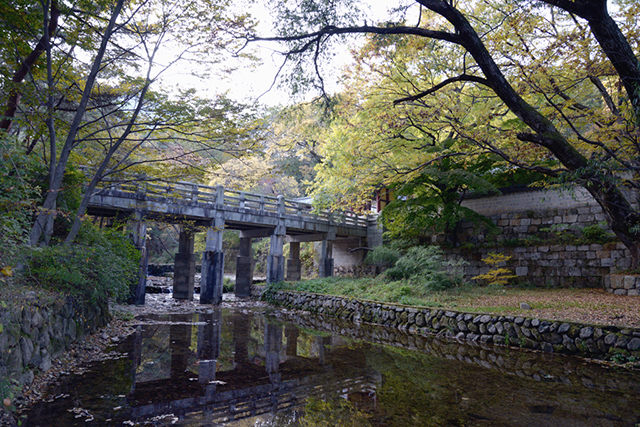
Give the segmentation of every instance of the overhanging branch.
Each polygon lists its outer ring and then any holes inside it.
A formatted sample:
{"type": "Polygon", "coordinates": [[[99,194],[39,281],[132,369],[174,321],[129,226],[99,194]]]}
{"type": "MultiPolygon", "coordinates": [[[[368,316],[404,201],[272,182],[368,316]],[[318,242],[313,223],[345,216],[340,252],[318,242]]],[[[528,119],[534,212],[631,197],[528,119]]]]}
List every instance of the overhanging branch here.
{"type": "MultiPolygon", "coordinates": [[[[327,26],[315,32],[304,34],[288,36],[262,37],[252,37],[247,40],[250,42],[263,41],[282,42],[299,41],[311,39],[315,40],[323,36],[351,34],[368,34],[391,35],[413,35],[446,41],[457,44],[462,44],[457,34],[414,27],[402,26],[386,27],[367,26],[347,27],[327,26]]],[[[311,43],[307,43],[304,48],[308,48],[311,43]]],[[[299,48],[296,52],[300,52],[299,48]]]]}
{"type": "Polygon", "coordinates": [[[422,98],[437,91],[450,84],[458,82],[473,82],[482,84],[491,88],[491,83],[486,79],[481,77],[465,74],[461,75],[447,79],[431,88],[417,94],[395,100],[393,102],[394,106],[395,105],[405,102],[414,101],[422,98]]]}

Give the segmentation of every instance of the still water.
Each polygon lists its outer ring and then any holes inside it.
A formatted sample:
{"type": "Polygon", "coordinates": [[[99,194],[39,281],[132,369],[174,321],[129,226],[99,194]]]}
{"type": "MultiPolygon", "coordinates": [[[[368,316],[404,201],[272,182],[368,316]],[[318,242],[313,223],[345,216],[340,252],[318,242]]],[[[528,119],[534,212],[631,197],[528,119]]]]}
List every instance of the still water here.
{"type": "Polygon", "coordinates": [[[470,345],[449,340],[405,334],[394,330],[338,322],[330,319],[261,308],[223,308],[205,313],[177,314],[145,317],[131,336],[117,347],[113,358],[93,365],[84,373],[70,377],[49,391],[49,398],[33,407],[25,424],[30,427],[81,426],[372,426],[633,426],[640,424],[640,373],[596,365],[580,359],[546,354],[521,352],[488,345],[470,345]]]}

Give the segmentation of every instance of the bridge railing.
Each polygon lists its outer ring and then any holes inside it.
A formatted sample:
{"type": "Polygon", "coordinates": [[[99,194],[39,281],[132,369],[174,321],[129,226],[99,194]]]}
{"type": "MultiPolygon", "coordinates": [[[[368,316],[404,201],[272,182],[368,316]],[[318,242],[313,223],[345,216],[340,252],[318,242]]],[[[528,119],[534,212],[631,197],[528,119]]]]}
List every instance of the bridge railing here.
{"type": "Polygon", "coordinates": [[[285,198],[251,193],[224,188],[220,186],[215,187],[179,181],[170,183],[138,182],[127,182],[110,185],[106,184],[100,188],[153,197],[161,197],[174,202],[199,203],[213,204],[220,207],[232,207],[257,211],[263,214],[267,213],[288,215],[316,221],[324,221],[345,226],[366,227],[368,223],[368,216],[351,211],[335,211],[315,209],[311,204],[285,198]]]}

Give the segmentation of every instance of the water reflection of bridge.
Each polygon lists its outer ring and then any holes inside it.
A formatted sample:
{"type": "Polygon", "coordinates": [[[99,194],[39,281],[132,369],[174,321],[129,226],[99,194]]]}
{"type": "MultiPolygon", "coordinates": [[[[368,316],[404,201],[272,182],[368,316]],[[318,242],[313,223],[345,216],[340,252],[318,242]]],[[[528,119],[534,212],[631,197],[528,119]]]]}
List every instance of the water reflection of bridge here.
{"type": "Polygon", "coordinates": [[[286,239],[290,244],[289,257],[286,261],[286,279],[299,280],[301,272],[300,242],[321,241],[322,245],[319,267],[321,278],[333,274],[333,246],[336,239],[351,242],[353,247],[363,247],[369,233],[378,233],[375,218],[349,211],[334,212],[325,210],[315,210],[311,205],[279,196],[275,197],[248,193],[184,182],[178,182],[163,185],[147,183],[140,185],[134,183],[102,188],[91,198],[87,213],[102,217],[133,217],[134,241],[143,254],[141,263],[140,282],[136,291],[136,304],[144,304],[147,259],[145,243],[147,219],[181,224],[178,252],[175,257],[174,278],[174,297],[178,299],[191,299],[193,295],[195,270],[194,233],[199,227],[207,230],[206,246],[202,261],[201,303],[221,303],[224,262],[222,235],[225,229],[240,230],[240,247],[237,260],[236,283],[236,295],[248,297],[253,275],[253,256],[251,252],[251,242],[253,238],[269,237],[271,241],[267,264],[267,283],[285,280],[285,260],[283,254],[283,244],[286,239]]]}
{"type": "Polygon", "coordinates": [[[363,353],[354,354],[345,346],[334,347],[331,342],[337,338],[322,336],[312,336],[313,354],[301,354],[298,347],[300,336],[298,328],[265,322],[263,317],[239,313],[227,319],[232,325],[233,349],[226,349],[234,355],[220,364],[222,327],[221,311],[217,310],[210,314],[200,315],[197,323],[192,323],[193,315],[171,315],[170,324],[149,325],[136,331],[131,352],[135,380],[127,401],[131,409],[124,414],[129,419],[147,419],[168,414],[181,418],[188,416],[190,420],[201,418],[205,424],[255,417],[264,414],[303,407],[310,396],[324,397],[338,390],[345,396],[375,396],[376,376],[367,372],[363,353]],[[144,366],[154,355],[145,354],[145,341],[158,332],[158,328],[168,328],[169,346],[159,353],[171,356],[164,373],[155,372],[155,378],[145,377],[144,366]],[[197,337],[197,351],[190,350],[195,333],[197,337]],[[260,342],[261,333],[258,328],[263,329],[264,343],[260,342]]]}

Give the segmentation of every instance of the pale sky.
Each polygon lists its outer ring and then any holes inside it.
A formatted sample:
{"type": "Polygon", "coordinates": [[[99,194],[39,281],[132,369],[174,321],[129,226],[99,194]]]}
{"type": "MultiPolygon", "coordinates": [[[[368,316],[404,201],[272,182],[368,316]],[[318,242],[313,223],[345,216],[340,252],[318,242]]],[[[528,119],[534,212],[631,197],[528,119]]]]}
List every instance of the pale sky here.
{"type": "MultiPolygon", "coordinates": [[[[176,84],[184,88],[194,86],[203,97],[205,93],[214,94],[228,89],[230,98],[240,101],[254,100],[260,96],[259,103],[269,106],[288,105],[294,102],[291,98],[287,89],[279,89],[277,83],[269,90],[284,58],[275,50],[279,47],[273,43],[257,43],[253,46],[248,47],[255,50],[262,61],[262,65],[248,66],[242,66],[226,79],[214,78],[207,81],[200,81],[190,77],[184,68],[172,69],[164,78],[171,84],[176,84]]],[[[338,80],[341,70],[351,59],[349,52],[350,45],[346,44],[337,52],[331,66],[325,68],[333,72],[327,71],[323,76],[328,93],[334,93],[340,90],[338,80]]],[[[265,36],[271,35],[271,18],[268,11],[254,5],[251,10],[257,10],[256,14],[260,21],[259,32],[265,36]]],[[[370,6],[372,10],[372,16],[382,19],[388,16],[388,3],[378,0],[365,0],[370,6]]],[[[310,91],[303,100],[308,100],[318,95],[310,91]]],[[[352,43],[357,43],[359,37],[355,36],[352,43]]],[[[371,18],[367,23],[372,23],[371,18]]]]}

